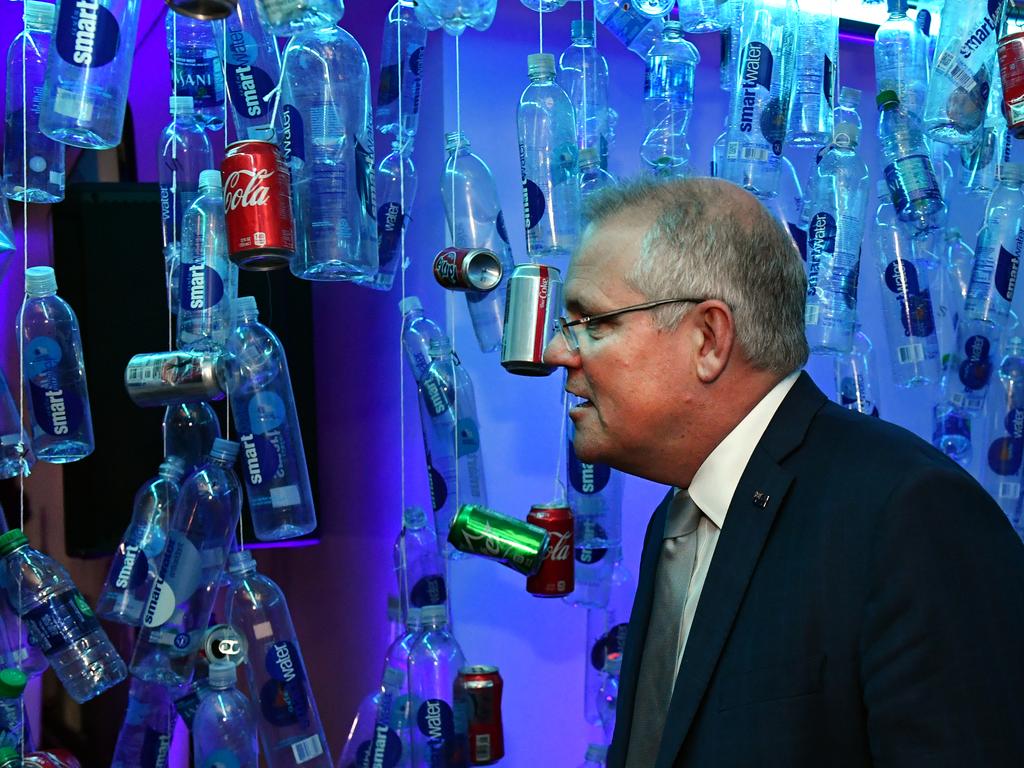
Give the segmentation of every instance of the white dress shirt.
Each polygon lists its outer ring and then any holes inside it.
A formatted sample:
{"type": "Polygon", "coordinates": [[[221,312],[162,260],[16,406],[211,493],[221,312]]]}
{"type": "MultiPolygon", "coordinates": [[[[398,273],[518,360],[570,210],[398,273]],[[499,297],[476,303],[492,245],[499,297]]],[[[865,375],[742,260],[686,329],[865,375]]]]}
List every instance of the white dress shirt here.
{"type": "MultiPolygon", "coordinates": [[[[689,494],[703,514],[698,524],[695,560],[680,625],[680,634],[676,662],[677,675],[689,633],[719,536],[735,491],[752,453],[779,407],[799,376],[799,370],[779,381],[715,448],[697,470],[688,488],[689,494]]],[[[683,500],[676,489],[677,494],[672,503],[683,500]]]]}

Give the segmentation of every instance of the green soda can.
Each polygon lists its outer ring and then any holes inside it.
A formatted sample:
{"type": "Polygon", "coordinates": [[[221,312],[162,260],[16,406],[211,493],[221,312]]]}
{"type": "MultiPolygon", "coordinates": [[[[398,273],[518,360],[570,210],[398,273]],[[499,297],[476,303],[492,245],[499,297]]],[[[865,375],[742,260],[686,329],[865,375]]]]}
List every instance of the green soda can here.
{"type": "Polygon", "coordinates": [[[549,533],[542,528],[524,521],[475,504],[466,504],[461,506],[451,523],[447,540],[458,550],[491,559],[527,576],[532,576],[538,571],[546,556],[549,548],[549,533]]]}

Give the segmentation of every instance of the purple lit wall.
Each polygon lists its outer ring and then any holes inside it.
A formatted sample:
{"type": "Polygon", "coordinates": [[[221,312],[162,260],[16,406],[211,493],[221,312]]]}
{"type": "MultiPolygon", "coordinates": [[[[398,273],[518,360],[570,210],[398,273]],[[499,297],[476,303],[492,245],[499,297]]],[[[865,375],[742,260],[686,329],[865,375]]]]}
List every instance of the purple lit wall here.
{"type": "MultiPolygon", "coordinates": [[[[314,295],[321,538],[319,546],[261,551],[258,563],[286,591],[335,759],[340,755],[351,717],[360,700],[377,685],[386,644],[385,597],[395,590],[391,551],[404,503],[429,507],[415,389],[408,375],[401,377],[399,283],[388,295],[345,284],[315,286],[314,295]]],[[[475,384],[491,507],[524,517],[531,504],[552,500],[560,448],[561,375],[538,380],[506,375],[495,353],[483,355],[475,342],[463,299],[438,288],[430,275],[431,258],[444,243],[444,217],[438,190],[444,163],[444,133],[460,125],[496,178],[517,261],[525,258],[514,108],[527,81],[526,57],[538,47],[537,17],[514,0],[502,0],[492,28],[483,33],[468,30],[460,39],[461,111],[456,108],[455,38],[432,32],[426,54],[421,120],[414,157],[420,185],[407,236],[406,293],[420,296],[428,313],[446,326],[475,384]]],[[[455,630],[469,662],[499,665],[505,682],[506,767],[573,766],[581,763],[586,743],[600,736],[582,720],[585,611],[527,595],[521,577],[486,561],[465,558],[452,564],[451,589],[455,630]]],[[[156,181],[156,139],[166,120],[170,78],[164,39],[162,3],[143,1],[131,96],[140,181],[156,181]]],[[[620,115],[610,169],[620,177],[640,172],[638,149],[643,135],[641,100],[644,63],[599,27],[597,40],[611,67],[611,103],[620,115]]],[[[882,382],[882,415],[928,437],[931,405],[920,393],[896,390],[886,375],[887,350],[879,305],[877,270],[870,226],[866,232],[860,291],[862,321],[877,350],[882,382]]],[[[691,36],[701,55],[690,138],[694,169],[706,169],[727,108],[727,96],[719,87],[719,35],[691,36]]],[[[879,175],[871,45],[845,38],[841,46],[840,81],[862,90],[862,152],[875,180],[879,175]]],[[[635,575],[648,516],[666,489],[629,478],[624,501],[625,559],[635,575]]],[[[366,49],[376,90],[381,30],[391,0],[350,0],[343,24],[366,49]]],[[[569,23],[580,11],[576,2],[544,18],[544,50],[558,55],[568,44],[569,23]]],[[[0,322],[11,328],[22,290],[16,267],[0,287],[0,322]]],[[[5,49],[20,27],[19,6],[0,0],[0,48],[5,49]]],[[[43,210],[34,215],[33,263],[45,263],[49,249],[43,210]]],[[[969,243],[980,218],[980,203],[972,202],[953,211],[969,243]]],[[[808,368],[828,395],[833,393],[831,361],[815,358],[808,368]]],[[[803,182],[813,153],[788,151],[803,182]]],[[[155,254],[114,254],[112,258],[161,258],[155,254]]],[[[5,371],[15,370],[7,341],[5,371]]]]}

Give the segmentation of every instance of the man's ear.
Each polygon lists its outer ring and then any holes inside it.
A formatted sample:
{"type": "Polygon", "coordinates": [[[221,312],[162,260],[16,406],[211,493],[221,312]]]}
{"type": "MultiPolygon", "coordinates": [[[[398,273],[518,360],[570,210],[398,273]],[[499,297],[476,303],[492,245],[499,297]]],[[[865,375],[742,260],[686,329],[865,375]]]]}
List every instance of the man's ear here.
{"type": "Polygon", "coordinates": [[[726,368],[735,347],[735,329],[733,316],[729,306],[719,300],[707,300],[693,309],[687,319],[690,323],[696,375],[704,383],[709,384],[717,380],[726,368]]]}

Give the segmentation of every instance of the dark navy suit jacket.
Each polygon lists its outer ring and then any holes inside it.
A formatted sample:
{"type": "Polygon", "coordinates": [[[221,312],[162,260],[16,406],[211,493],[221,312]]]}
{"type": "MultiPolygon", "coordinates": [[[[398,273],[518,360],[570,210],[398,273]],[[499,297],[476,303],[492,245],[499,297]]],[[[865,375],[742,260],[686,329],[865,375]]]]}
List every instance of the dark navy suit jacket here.
{"type": "MultiPolygon", "coordinates": [[[[845,410],[830,402],[803,372],[781,405],[753,453],[733,497],[699,601],[671,701],[656,768],[858,768],[862,766],[978,768],[1024,768],[1024,547],[999,508],[969,475],[928,444],[899,427],[845,410]]],[[[631,726],[639,664],[649,621],[655,573],[668,499],[653,514],[647,533],[623,660],[615,733],[607,765],[623,768],[631,726]]]]}

